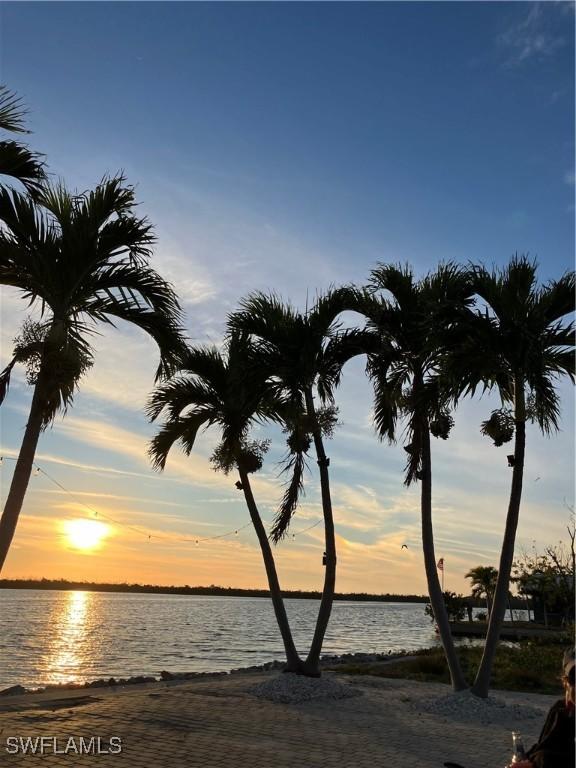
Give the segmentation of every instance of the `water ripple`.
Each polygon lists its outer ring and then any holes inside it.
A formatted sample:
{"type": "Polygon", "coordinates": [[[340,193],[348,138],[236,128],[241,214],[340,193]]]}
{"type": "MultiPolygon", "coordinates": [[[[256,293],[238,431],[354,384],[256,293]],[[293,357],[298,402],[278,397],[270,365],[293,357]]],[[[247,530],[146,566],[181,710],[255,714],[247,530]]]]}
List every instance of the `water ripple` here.
{"type": "MultiPolygon", "coordinates": [[[[3,635],[0,647],[0,688],[18,683],[26,686],[138,675],[157,675],[163,669],[170,671],[222,671],[283,658],[283,650],[270,601],[261,598],[134,594],[36,590],[0,590],[0,613],[3,618],[3,635]]],[[[412,650],[437,643],[423,604],[337,602],[334,606],[324,646],[324,653],[385,652],[403,649],[412,650]]],[[[302,654],[306,653],[313,634],[319,603],[313,600],[286,600],[286,608],[292,623],[295,643],[302,654]]]]}

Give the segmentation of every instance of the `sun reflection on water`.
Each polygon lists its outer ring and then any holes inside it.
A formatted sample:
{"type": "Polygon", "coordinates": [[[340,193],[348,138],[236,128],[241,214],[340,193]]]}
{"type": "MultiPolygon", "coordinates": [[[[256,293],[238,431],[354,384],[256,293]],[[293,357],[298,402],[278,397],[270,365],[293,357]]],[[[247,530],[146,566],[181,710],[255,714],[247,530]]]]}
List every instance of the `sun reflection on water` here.
{"type": "Polygon", "coordinates": [[[89,642],[87,630],[93,598],[93,593],[79,591],[65,592],[65,599],[59,603],[52,619],[54,633],[48,649],[45,666],[49,683],[61,683],[75,680],[81,676],[82,665],[86,658],[87,646],[89,642]]]}

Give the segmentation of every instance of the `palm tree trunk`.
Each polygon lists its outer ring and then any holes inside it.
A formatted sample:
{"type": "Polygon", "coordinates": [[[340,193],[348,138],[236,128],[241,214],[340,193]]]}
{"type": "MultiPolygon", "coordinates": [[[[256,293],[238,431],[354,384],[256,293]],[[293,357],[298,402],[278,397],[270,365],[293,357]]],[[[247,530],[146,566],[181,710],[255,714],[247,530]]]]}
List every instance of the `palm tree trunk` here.
{"type": "Polygon", "coordinates": [[[432,503],[431,499],[432,483],[430,441],[429,427],[425,423],[422,427],[422,469],[421,492],[421,511],[422,541],[426,575],[430,600],[449,669],[453,689],[457,691],[467,689],[467,685],[462,672],[451,633],[448,616],[438,575],[435,552],[432,519],[432,503]]]}
{"type": "Polygon", "coordinates": [[[275,614],[282,638],[286,655],[287,665],[284,671],[289,672],[301,672],[302,664],[294,643],[280,588],[272,550],[253,495],[248,473],[239,466],[239,474],[245,498],[261,550],[267,576],[270,593],[275,614]]]}
{"type": "Polygon", "coordinates": [[[43,391],[46,377],[43,366],[41,366],[35,387],[28,420],[14,472],[0,522],[0,574],[1,572],[12,542],[32,471],[34,459],[39,437],[42,430],[44,397],[43,391]]]}
{"type": "Polygon", "coordinates": [[[509,587],[510,576],[514,555],[515,539],[518,522],[522,491],[525,450],[525,406],[524,381],[520,376],[516,376],[514,384],[515,388],[515,441],[513,475],[505,529],[496,585],[484,649],[481,661],[472,690],[474,694],[484,698],[488,696],[491,673],[494,659],[504,618],[509,587]]]}
{"type": "Polygon", "coordinates": [[[315,409],[311,389],[307,389],[305,393],[306,409],[314,425],[313,436],[319,469],[325,533],[326,560],[324,585],[314,634],[310,649],[304,667],[305,673],[314,676],[320,676],[320,656],[325,634],[329,621],[335,592],[336,570],[336,548],[328,469],[329,461],[325,454],[321,432],[317,424],[315,409]]]}

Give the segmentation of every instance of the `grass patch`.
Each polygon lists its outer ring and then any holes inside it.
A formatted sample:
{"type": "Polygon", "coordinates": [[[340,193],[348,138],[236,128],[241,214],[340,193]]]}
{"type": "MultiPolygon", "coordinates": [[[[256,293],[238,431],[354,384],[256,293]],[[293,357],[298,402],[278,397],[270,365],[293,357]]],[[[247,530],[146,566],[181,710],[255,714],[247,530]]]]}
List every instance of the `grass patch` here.
{"type": "MultiPolygon", "coordinates": [[[[490,688],[562,696],[562,686],[560,680],[561,661],[564,648],[561,644],[529,640],[510,646],[499,646],[494,664],[490,688]]],[[[423,682],[439,682],[448,684],[450,682],[447,664],[441,648],[432,648],[408,654],[417,658],[388,663],[338,665],[337,671],[350,674],[372,675],[381,677],[412,680],[423,682]]],[[[459,647],[458,652],[464,675],[468,681],[472,682],[481,659],[482,647],[459,647]]]]}

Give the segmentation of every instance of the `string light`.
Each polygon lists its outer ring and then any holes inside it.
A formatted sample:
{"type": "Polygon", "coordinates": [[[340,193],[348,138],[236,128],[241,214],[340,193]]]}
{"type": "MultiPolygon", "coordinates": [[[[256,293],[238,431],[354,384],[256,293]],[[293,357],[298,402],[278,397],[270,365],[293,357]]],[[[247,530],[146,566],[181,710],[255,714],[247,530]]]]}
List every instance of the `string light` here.
{"type": "Polygon", "coordinates": [[[311,530],[317,526],[322,522],[322,520],[318,520],[313,524],[308,527],[301,530],[297,532],[292,534],[293,539],[294,538],[307,532],[311,530]]]}
{"type": "MultiPolygon", "coordinates": [[[[251,520],[243,526],[218,535],[200,538],[193,538],[173,536],[165,534],[151,534],[139,528],[127,524],[117,520],[97,510],[81,501],[68,489],[37,464],[33,463],[34,469],[33,475],[36,476],[42,474],[51,482],[76,501],[76,503],[83,507],[92,513],[93,517],[102,519],[140,535],[145,536],[150,543],[153,539],[178,543],[189,543],[193,542],[198,547],[200,543],[225,538],[232,535],[238,536],[239,532],[247,528],[253,524],[251,520]]],[[[301,535],[313,529],[323,521],[320,519],[313,524],[297,532],[291,534],[293,539],[297,536],[301,535]]],[[[0,456],[0,467],[5,459],[12,462],[17,460],[13,457],[6,457],[0,456]]]]}

